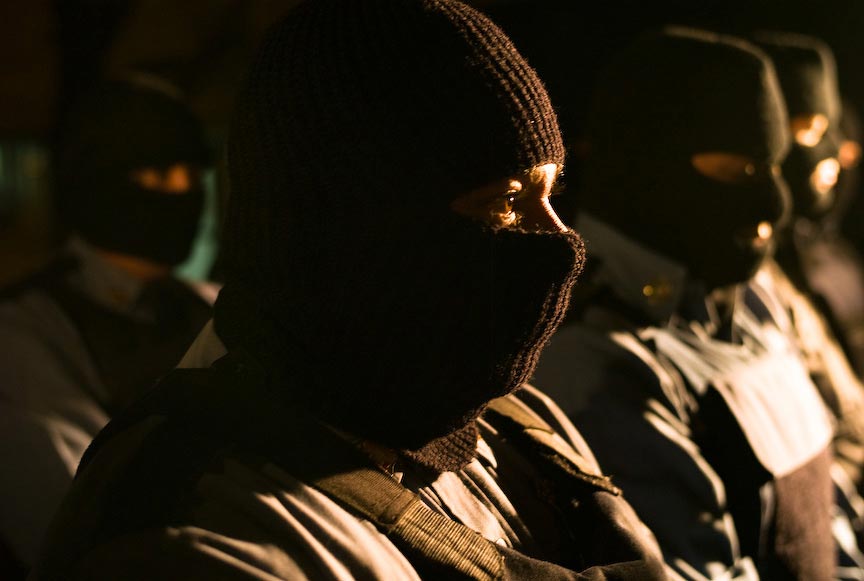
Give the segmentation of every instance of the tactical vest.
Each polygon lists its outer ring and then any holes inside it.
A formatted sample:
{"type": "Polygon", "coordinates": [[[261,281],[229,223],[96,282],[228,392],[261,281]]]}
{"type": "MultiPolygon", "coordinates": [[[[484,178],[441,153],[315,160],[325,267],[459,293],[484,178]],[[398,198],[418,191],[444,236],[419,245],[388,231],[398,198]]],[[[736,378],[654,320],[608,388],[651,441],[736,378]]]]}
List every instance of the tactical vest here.
{"type": "MultiPolygon", "coordinates": [[[[261,454],[305,483],[317,489],[357,517],[368,520],[398,548],[424,578],[469,579],[515,579],[519,578],[570,579],[666,579],[656,542],[608,478],[602,475],[539,417],[526,411],[511,395],[491,402],[484,420],[536,467],[542,481],[536,483],[555,504],[571,530],[580,529],[585,541],[602,546],[603,555],[585,567],[591,571],[580,573],[552,563],[537,560],[483,538],[479,533],[428,508],[418,495],[375,466],[351,444],[314,420],[300,415],[277,418],[275,407],[250,404],[245,411],[257,417],[241,421],[244,428],[231,434],[244,434],[261,454]],[[278,438],[267,427],[279,426],[278,438]],[[266,442],[280,442],[269,449],[266,442]]],[[[207,404],[219,399],[220,386],[225,386],[248,401],[256,401],[255,382],[243,377],[248,371],[225,356],[208,369],[178,369],[164,378],[157,390],[118,420],[113,421],[96,439],[81,461],[83,468],[113,434],[146,417],[160,415],[203,441],[222,438],[227,426],[244,415],[243,402],[229,409],[207,404]]]]}

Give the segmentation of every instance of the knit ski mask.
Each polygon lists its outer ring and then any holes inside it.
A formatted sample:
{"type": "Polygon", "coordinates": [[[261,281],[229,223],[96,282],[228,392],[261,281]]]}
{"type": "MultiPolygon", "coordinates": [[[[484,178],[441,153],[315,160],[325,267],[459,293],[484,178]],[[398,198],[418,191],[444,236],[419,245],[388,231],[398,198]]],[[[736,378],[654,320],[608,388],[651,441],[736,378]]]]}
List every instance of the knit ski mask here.
{"type": "Polygon", "coordinates": [[[127,174],[113,179],[93,179],[89,184],[95,197],[101,192],[111,192],[101,203],[80,213],[76,220],[76,230],[87,240],[101,248],[148,259],[157,263],[172,266],[179,264],[189,255],[196,235],[204,203],[204,190],[200,185],[180,195],[155,192],[131,183],[127,174]]]}
{"type": "Polygon", "coordinates": [[[189,255],[205,200],[201,182],[193,182],[191,189],[182,193],[165,193],[147,189],[135,183],[131,176],[132,172],[144,168],[166,169],[174,164],[187,164],[199,168],[209,163],[209,152],[201,125],[187,108],[173,96],[151,87],[133,81],[113,80],[104,83],[85,95],[69,115],[63,126],[58,153],[58,205],[62,216],[76,233],[100,248],[144,258],[166,265],[177,265],[189,255]]]}
{"type": "Polygon", "coordinates": [[[616,58],[599,82],[589,120],[591,149],[586,169],[586,188],[579,205],[639,242],[680,262],[710,289],[747,280],[755,271],[769,249],[747,244],[760,222],[778,223],[785,210],[786,185],[769,167],[782,161],[788,147],[788,121],[773,68],[761,52],[743,41],[700,31],[672,28],[643,36],[616,58]],[[693,167],[693,154],[720,151],[753,159],[752,173],[735,184],[708,178],[693,167]]]}
{"type": "Polygon", "coordinates": [[[490,228],[453,214],[449,202],[475,188],[540,164],[563,162],[563,147],[555,116],[542,85],[500,30],[475,10],[451,0],[324,0],[303,4],[273,31],[257,58],[241,96],[229,140],[228,162],[232,188],[225,228],[226,285],[216,304],[216,328],[231,353],[255,360],[279,400],[290,400],[338,428],[398,449],[433,451],[412,456],[438,470],[458,468],[473,455],[477,437],[472,422],[490,399],[515,389],[530,376],[539,352],[561,319],[582,257],[582,243],[574,233],[534,233],[490,228]]]}
{"type": "Polygon", "coordinates": [[[836,133],[840,122],[841,107],[833,55],[827,45],[815,38],[796,34],[776,32],[760,32],[754,36],[754,40],[772,59],[785,100],[790,120],[800,116],[822,115],[829,121],[828,129],[817,143],[809,146],[792,140],[789,154],[783,165],[783,173],[792,193],[794,215],[815,220],[829,213],[834,205],[834,190],[820,192],[810,180],[821,161],[832,159],[836,160],[839,154],[839,140],[836,133]]]}

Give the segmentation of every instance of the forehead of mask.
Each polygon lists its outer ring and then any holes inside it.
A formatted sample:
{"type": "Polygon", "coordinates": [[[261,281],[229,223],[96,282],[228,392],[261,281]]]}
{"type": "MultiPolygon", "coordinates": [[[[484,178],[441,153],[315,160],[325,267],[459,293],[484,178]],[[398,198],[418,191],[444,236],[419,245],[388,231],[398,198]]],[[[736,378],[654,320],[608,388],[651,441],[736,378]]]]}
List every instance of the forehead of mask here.
{"type": "Polygon", "coordinates": [[[286,228],[301,237],[308,224],[316,224],[309,236],[319,236],[322,221],[309,219],[322,211],[331,215],[324,227],[337,232],[362,220],[374,220],[387,213],[407,219],[410,212],[448,211],[449,202],[466,191],[540,163],[563,161],[563,149],[553,111],[538,79],[504,35],[480,14],[457,2],[409,1],[344,2],[323,0],[301,4],[265,41],[240,95],[228,143],[228,161],[233,203],[286,218],[286,228]],[[315,193],[311,196],[282,194],[301,191],[315,193]]]}
{"type": "Polygon", "coordinates": [[[740,40],[696,31],[671,29],[644,36],[617,57],[600,80],[593,100],[590,123],[591,141],[595,148],[613,146],[624,154],[646,152],[690,155],[703,151],[724,151],[749,156],[759,161],[780,162],[788,147],[788,120],[777,79],[766,60],[750,45],[740,40]]]}
{"type": "Polygon", "coordinates": [[[727,256],[726,261],[737,260],[734,239],[742,230],[754,229],[760,221],[778,219],[780,184],[769,168],[784,158],[788,145],[788,122],[775,75],[766,60],[750,46],[740,41],[697,32],[673,31],[644,37],[615,61],[598,88],[591,120],[591,157],[586,170],[586,191],[582,205],[647,245],[685,263],[692,270],[715,257],[727,256]],[[697,171],[692,162],[693,155],[708,152],[726,153],[754,161],[758,175],[738,183],[713,180],[697,171]]]}
{"type": "Polygon", "coordinates": [[[837,83],[835,62],[829,47],[821,41],[812,37],[788,33],[763,31],[754,34],[754,41],[770,58],[774,66],[784,97],[789,117],[793,118],[801,116],[820,114],[826,116],[830,126],[836,127],[840,118],[841,106],[837,83]]]}
{"type": "Polygon", "coordinates": [[[754,37],[759,45],[771,58],[778,76],[791,121],[793,145],[783,167],[784,174],[793,195],[795,215],[818,219],[830,212],[836,201],[833,185],[838,167],[839,141],[836,135],[840,114],[840,100],[833,57],[828,46],[815,38],[779,32],[759,32],[754,37]]]}
{"type": "Polygon", "coordinates": [[[203,126],[183,103],[158,91],[121,81],[111,81],[93,89],[78,100],[63,123],[58,151],[58,178],[62,189],[85,190],[89,183],[103,181],[120,183],[127,180],[129,172],[144,167],[157,167],[166,168],[176,163],[186,163],[204,167],[212,161],[203,126]]]}

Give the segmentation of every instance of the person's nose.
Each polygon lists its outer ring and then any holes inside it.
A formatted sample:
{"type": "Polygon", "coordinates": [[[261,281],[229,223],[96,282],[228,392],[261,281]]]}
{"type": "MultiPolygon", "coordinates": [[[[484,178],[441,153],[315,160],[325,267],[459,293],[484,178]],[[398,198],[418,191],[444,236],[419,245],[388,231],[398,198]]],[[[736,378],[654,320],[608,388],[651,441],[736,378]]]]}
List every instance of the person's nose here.
{"type": "Polygon", "coordinates": [[[520,227],[527,231],[538,232],[565,232],[569,230],[557,214],[551,204],[547,196],[533,196],[521,201],[518,211],[521,213],[520,227]]]}

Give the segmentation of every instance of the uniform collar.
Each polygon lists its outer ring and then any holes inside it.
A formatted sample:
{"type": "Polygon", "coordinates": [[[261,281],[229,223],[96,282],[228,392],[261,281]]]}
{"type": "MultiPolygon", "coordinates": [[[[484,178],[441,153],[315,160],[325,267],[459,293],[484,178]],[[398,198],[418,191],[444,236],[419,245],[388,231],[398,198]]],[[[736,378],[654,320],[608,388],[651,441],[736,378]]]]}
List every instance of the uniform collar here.
{"type": "Polygon", "coordinates": [[[73,236],[68,240],[64,249],[64,255],[74,260],[77,266],[68,276],[67,281],[94,302],[113,311],[126,314],[134,313],[145,285],[138,279],[106,262],[90,244],[78,237],[73,236]]]}
{"type": "Polygon", "coordinates": [[[577,220],[575,228],[585,239],[589,260],[596,260],[596,270],[591,282],[607,289],[628,308],[635,310],[654,323],[667,322],[679,309],[685,300],[696,292],[704,299],[704,292],[697,291],[694,284],[688,279],[687,270],[679,263],[638,243],[608,224],[587,213],[582,213],[577,220]]]}

